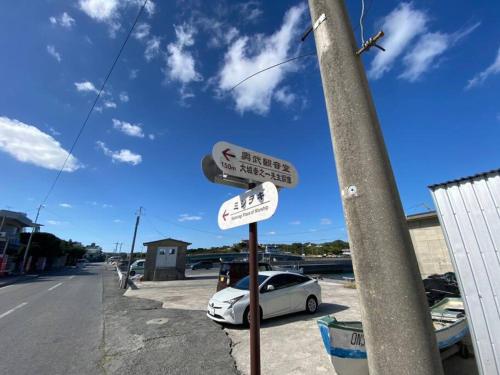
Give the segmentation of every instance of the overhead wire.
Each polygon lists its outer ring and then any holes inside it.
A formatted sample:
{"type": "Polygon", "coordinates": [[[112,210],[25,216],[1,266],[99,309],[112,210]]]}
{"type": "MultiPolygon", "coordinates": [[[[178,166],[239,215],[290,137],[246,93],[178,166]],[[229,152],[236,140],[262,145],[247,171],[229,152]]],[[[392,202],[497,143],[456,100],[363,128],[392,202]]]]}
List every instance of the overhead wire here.
{"type": "Polygon", "coordinates": [[[312,55],[316,56],[316,52],[312,52],[300,55],[288,59],[267,67],[256,72],[248,76],[242,80],[240,81],[228,90],[228,93],[232,91],[243,83],[257,75],[274,68],[292,61],[307,57],[314,56],[312,55]]]}
{"type": "Polygon", "coordinates": [[[365,42],[364,37],[364,26],[363,22],[364,22],[365,9],[365,5],[364,0],[361,0],[361,13],[359,22],[360,28],[360,35],[362,44],[366,43],[365,42]]]}
{"type": "Polygon", "coordinates": [[[62,166],[58,172],[50,187],[41,204],[45,204],[56,185],[60,177],[66,166],[68,161],[72,155],[75,148],[85,128],[96,105],[99,100],[110,77],[131,35],[147,4],[148,0],[145,0],[143,4],[139,10],[135,19],[111,66],[87,114],[70,148],[62,166]]]}

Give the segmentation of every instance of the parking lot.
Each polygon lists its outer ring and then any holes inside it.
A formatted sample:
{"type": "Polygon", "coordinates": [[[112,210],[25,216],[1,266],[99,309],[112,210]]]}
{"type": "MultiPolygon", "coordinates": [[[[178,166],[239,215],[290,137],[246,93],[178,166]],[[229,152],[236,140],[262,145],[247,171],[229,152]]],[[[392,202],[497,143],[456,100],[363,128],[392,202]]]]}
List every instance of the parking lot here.
{"type": "MultiPolygon", "coordinates": [[[[342,295],[342,300],[347,301],[358,298],[355,290],[343,288],[342,286],[328,283],[321,283],[324,302],[317,313],[313,315],[301,313],[270,319],[262,322],[261,333],[261,351],[262,373],[267,374],[300,374],[309,373],[316,374],[332,373],[333,368],[323,347],[316,323],[316,319],[320,316],[333,313],[342,317],[347,316],[345,311],[350,310],[349,317],[359,319],[359,312],[345,305],[331,303],[335,295],[342,295]]],[[[157,300],[162,302],[165,309],[186,309],[206,311],[207,303],[215,291],[217,279],[209,273],[200,271],[200,275],[188,280],[163,282],[144,282],[139,284],[139,289],[127,291],[126,295],[157,300]]],[[[243,327],[226,325],[225,329],[233,344],[232,354],[235,359],[239,370],[243,373],[249,373],[249,331],[243,327]]]]}
{"type": "MultiPolygon", "coordinates": [[[[261,365],[263,374],[336,374],[324,349],[316,322],[317,318],[329,314],[334,314],[339,320],[361,320],[358,297],[356,289],[347,288],[340,282],[321,280],[323,303],[316,314],[298,313],[282,317],[273,318],[262,322],[261,329],[261,365]]],[[[138,283],[138,290],[127,290],[126,296],[145,298],[162,302],[163,308],[174,309],[206,311],[207,303],[211,296],[215,293],[217,280],[215,271],[200,270],[189,273],[190,278],[186,280],[138,283]]],[[[225,330],[232,342],[232,354],[240,371],[244,374],[249,374],[250,370],[249,357],[249,332],[245,327],[225,325],[225,330]]],[[[457,355],[444,362],[446,374],[476,374],[474,359],[464,360],[457,355]]]]}

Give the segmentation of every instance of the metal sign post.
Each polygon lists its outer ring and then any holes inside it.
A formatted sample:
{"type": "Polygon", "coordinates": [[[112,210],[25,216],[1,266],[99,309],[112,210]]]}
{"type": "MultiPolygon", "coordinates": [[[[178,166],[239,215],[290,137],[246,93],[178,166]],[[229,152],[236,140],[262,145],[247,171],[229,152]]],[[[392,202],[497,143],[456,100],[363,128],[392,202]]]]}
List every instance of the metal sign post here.
{"type": "Polygon", "coordinates": [[[248,249],[249,253],[250,301],[249,319],[250,327],[250,353],[251,375],[260,375],[261,370],[260,359],[260,315],[258,273],[257,228],[257,222],[268,219],[275,213],[278,202],[278,191],[276,186],[283,187],[294,187],[298,182],[297,172],[292,163],[224,142],[219,142],[213,146],[212,155],[205,156],[202,161],[202,169],[205,176],[211,182],[249,190],[223,203],[219,209],[218,220],[219,227],[224,230],[248,224],[249,228],[249,234],[248,249]],[[257,186],[257,182],[263,182],[257,186]]]}
{"type": "Polygon", "coordinates": [[[257,222],[249,223],[249,243],[248,241],[249,259],[250,293],[250,353],[251,375],[260,375],[260,324],[259,286],[258,285],[258,262],[257,239],[257,222]]]}

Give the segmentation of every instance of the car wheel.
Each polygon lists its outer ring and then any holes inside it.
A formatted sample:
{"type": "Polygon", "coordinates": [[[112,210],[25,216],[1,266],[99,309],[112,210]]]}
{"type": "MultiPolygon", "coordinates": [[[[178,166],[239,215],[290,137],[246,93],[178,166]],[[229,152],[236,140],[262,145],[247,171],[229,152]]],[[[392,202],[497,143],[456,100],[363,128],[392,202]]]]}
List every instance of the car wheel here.
{"type": "MultiPolygon", "coordinates": [[[[245,327],[249,327],[250,325],[251,318],[250,317],[250,307],[248,306],[245,310],[243,316],[243,324],[245,327]]],[[[260,315],[260,321],[262,322],[263,313],[262,312],[262,308],[259,307],[260,315]]]]}
{"type": "Polygon", "coordinates": [[[318,307],[318,305],[316,297],[312,296],[309,296],[306,302],[306,311],[311,314],[313,314],[317,311],[318,307]]]}
{"type": "Polygon", "coordinates": [[[135,270],[131,270],[130,272],[130,276],[134,276],[136,273],[136,271],[135,270]]]}

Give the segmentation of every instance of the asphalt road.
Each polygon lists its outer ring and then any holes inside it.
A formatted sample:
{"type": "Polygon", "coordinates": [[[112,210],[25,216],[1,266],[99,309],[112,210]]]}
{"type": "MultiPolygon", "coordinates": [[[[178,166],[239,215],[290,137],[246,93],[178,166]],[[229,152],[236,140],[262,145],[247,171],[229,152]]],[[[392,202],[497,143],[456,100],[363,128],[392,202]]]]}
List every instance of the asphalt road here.
{"type": "Polygon", "coordinates": [[[103,305],[102,301],[103,289],[102,278],[103,266],[90,264],[81,269],[68,269],[60,273],[42,276],[34,279],[0,288],[0,374],[15,374],[19,375],[30,374],[103,374],[101,362],[103,339],[103,305]]]}
{"type": "Polygon", "coordinates": [[[123,375],[150,374],[189,375],[202,374],[233,375],[238,373],[231,355],[231,342],[220,326],[205,317],[205,311],[194,311],[163,308],[161,303],[139,298],[125,297],[123,289],[118,288],[118,280],[114,267],[94,264],[90,264],[81,269],[68,269],[57,274],[45,275],[13,284],[0,288],[0,375],[56,375],[60,374],[69,375],[123,375]]]}

